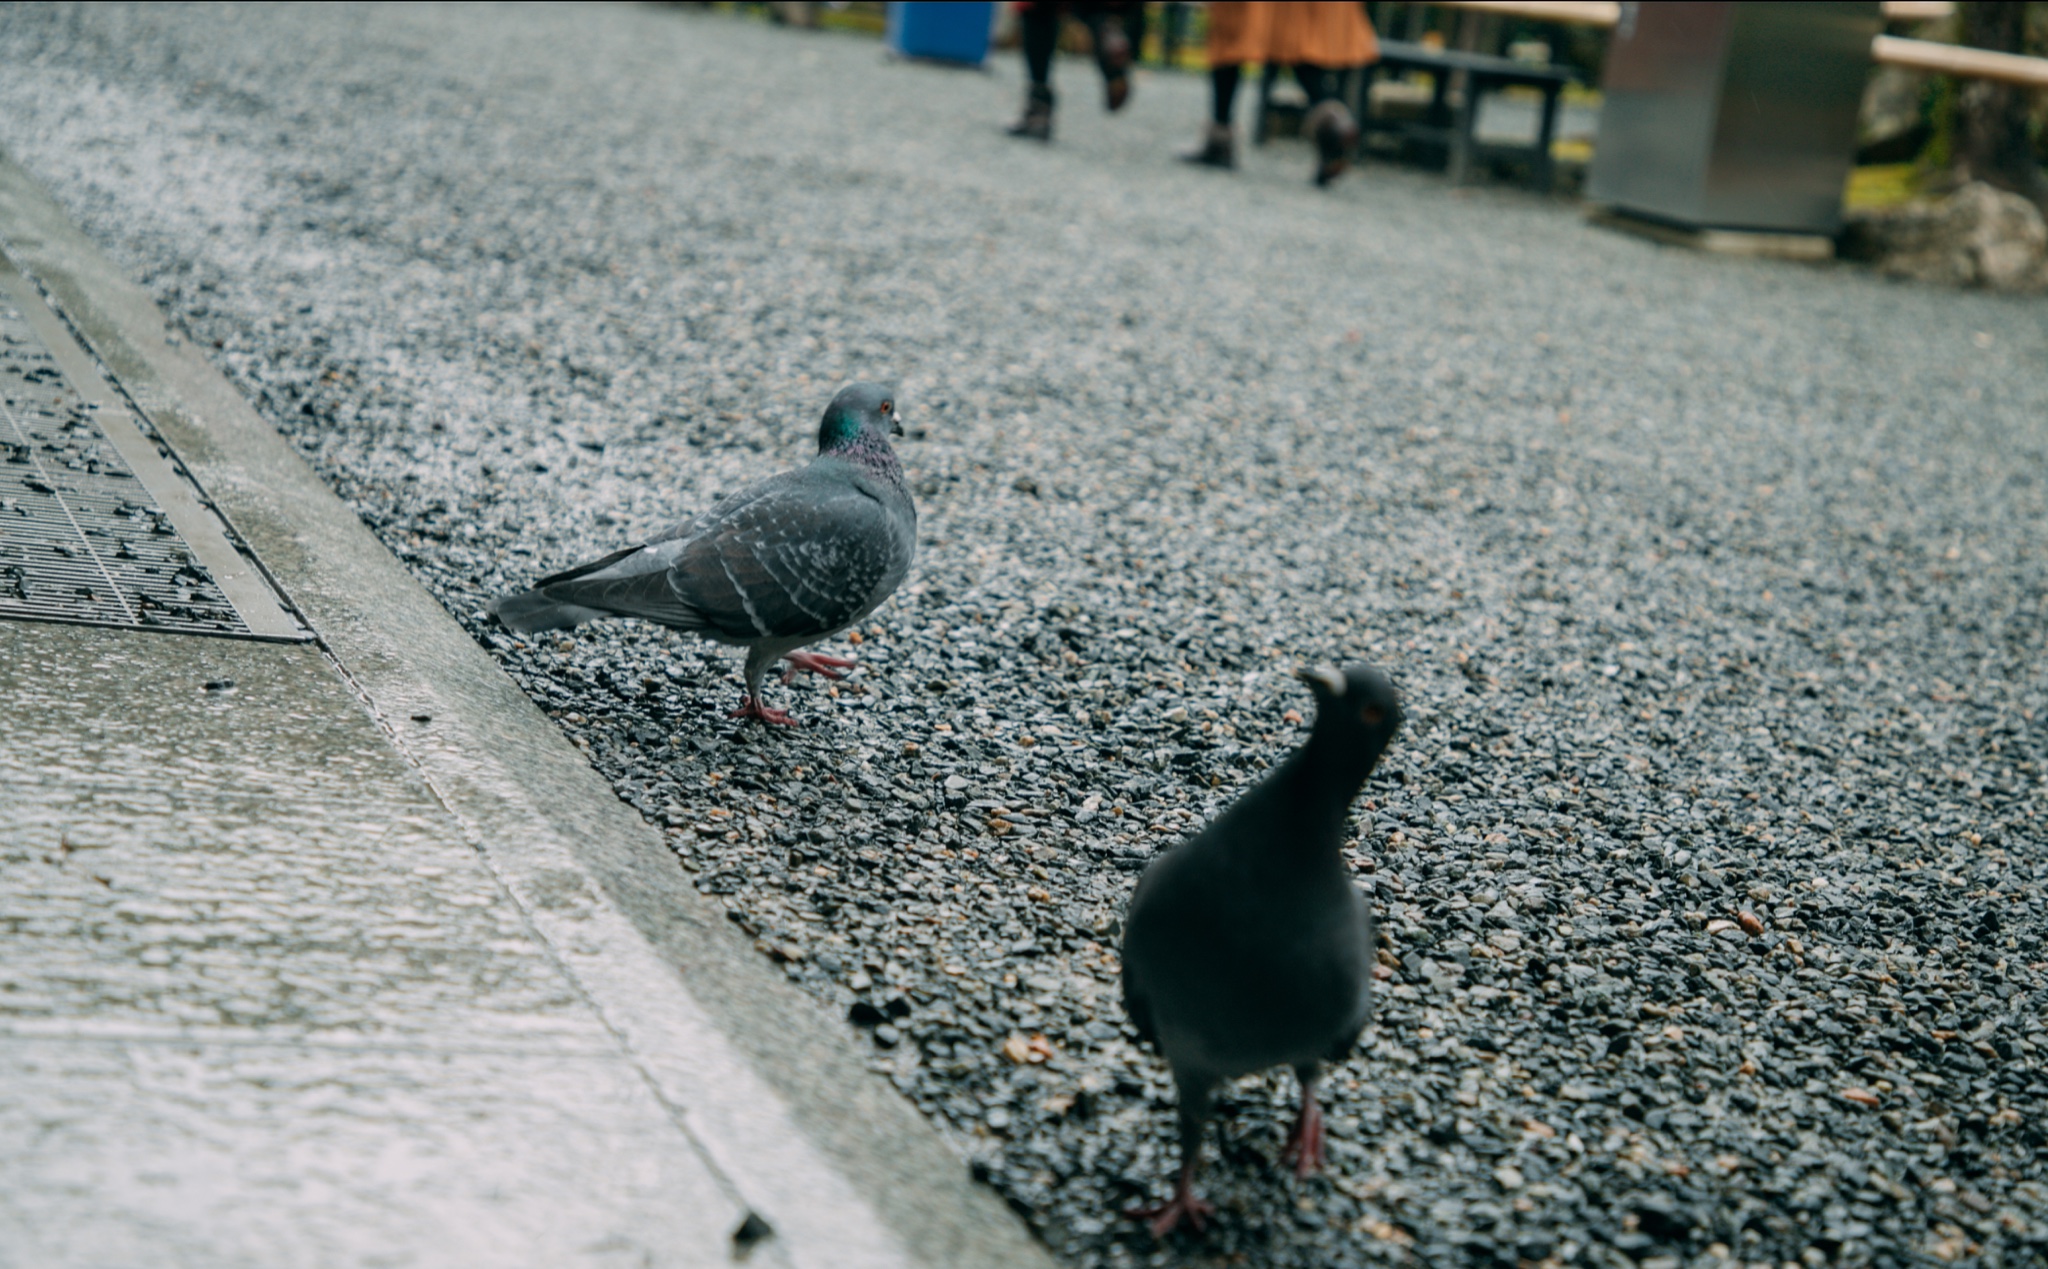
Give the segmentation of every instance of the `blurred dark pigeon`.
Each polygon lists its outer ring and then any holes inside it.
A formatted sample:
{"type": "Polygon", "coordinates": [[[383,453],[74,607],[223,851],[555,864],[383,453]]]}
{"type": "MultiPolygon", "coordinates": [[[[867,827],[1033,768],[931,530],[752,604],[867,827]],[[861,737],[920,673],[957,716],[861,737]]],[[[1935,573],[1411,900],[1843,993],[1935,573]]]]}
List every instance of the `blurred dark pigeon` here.
{"type": "Polygon", "coordinates": [[[1317,699],[1317,714],[1307,742],[1198,834],[1172,847],[1146,868],[1127,910],[1122,966],[1125,1007],[1140,1034],[1164,1053],[1177,1085],[1182,1161],[1172,1199],[1157,1207],[1129,1212],[1162,1238],[1185,1217],[1199,1232],[1214,1209],[1191,1190],[1214,1091],[1224,1081],[1280,1064],[1292,1066],[1302,1086],[1300,1112],[1282,1154],[1305,1176],[1323,1160],[1322,1117],[1314,1093],[1320,1062],[1347,1057],[1368,1019],[1375,933],[1369,906],[1348,875],[1341,851],[1348,809],[1402,721],[1397,695],[1385,677],[1369,667],[1301,670],[1317,699]]]}
{"type": "Polygon", "coordinates": [[[875,610],[906,577],[914,553],[916,511],[888,437],[903,434],[889,390],[857,382],[841,389],[824,412],[818,435],[819,454],[809,465],[758,482],[718,502],[704,514],[642,543],[557,574],[491,604],[488,610],[509,629],[522,633],[559,629],[604,617],[638,617],[748,650],[743,701],[731,716],[790,724],[788,713],[764,706],[759,691],[764,672],[780,658],[788,661],[784,684],[800,669],[836,679],[854,660],[798,650],[847,629],[875,610]]]}

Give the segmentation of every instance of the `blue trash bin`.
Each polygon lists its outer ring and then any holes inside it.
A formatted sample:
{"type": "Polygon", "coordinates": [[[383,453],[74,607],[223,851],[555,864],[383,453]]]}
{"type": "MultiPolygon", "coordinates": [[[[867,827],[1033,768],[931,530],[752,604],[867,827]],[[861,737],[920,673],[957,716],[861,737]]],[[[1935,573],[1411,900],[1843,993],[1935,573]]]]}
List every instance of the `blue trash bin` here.
{"type": "Polygon", "coordinates": [[[886,10],[885,42],[890,49],[903,56],[980,66],[987,57],[995,5],[987,0],[956,2],[952,0],[919,0],[915,2],[891,1],[886,10]]]}

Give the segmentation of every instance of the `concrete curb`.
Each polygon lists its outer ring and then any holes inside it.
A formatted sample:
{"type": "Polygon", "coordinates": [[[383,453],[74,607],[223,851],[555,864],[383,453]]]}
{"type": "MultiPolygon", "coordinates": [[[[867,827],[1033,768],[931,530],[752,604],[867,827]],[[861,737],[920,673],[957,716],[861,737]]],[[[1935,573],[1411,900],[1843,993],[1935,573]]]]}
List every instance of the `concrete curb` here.
{"type": "Polygon", "coordinates": [[[618,798],[581,755],[204,357],[171,334],[150,298],[100,253],[24,171],[0,153],[0,240],[172,445],[215,505],[283,589],[396,745],[418,768],[576,984],[631,1053],[650,1086],[776,1234],[775,1244],[792,1265],[1050,1266],[1052,1260],[993,1194],[971,1183],[964,1163],[914,1109],[862,1065],[844,1028],[765,965],[686,879],[656,832],[618,798]]]}

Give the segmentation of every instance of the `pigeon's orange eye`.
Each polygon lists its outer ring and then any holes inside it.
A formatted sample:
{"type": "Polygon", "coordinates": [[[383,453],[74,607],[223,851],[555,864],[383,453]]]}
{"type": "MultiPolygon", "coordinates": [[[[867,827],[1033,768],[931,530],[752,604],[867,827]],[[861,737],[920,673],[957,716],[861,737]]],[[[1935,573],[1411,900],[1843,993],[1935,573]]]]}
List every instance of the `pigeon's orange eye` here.
{"type": "Polygon", "coordinates": [[[893,401],[889,400],[885,400],[879,407],[881,413],[888,414],[892,412],[893,408],[893,401]]]}

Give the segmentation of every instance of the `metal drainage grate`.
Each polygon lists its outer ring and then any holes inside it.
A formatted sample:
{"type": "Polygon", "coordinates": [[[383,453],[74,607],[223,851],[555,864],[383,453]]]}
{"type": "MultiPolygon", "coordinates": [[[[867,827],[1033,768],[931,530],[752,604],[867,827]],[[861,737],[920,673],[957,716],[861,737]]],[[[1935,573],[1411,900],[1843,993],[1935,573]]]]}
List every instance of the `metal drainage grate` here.
{"type": "Polygon", "coordinates": [[[0,256],[0,617],[241,637],[297,640],[309,638],[180,471],[163,443],[144,433],[125,401],[106,381],[26,279],[0,256]]]}

